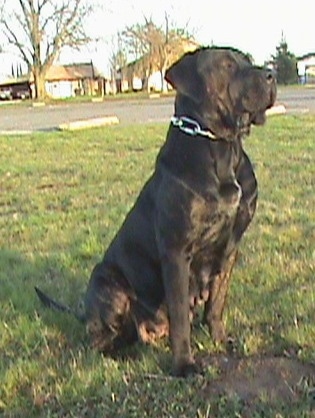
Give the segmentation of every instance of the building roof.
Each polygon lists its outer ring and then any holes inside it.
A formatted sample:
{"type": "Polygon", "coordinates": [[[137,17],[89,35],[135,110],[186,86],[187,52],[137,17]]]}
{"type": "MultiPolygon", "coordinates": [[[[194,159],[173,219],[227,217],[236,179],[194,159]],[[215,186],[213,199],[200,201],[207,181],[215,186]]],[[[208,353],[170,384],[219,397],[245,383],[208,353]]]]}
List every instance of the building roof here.
{"type": "Polygon", "coordinates": [[[298,57],[297,58],[298,62],[299,61],[307,60],[311,58],[315,58],[315,52],[311,52],[309,53],[308,53],[302,56],[298,57]]]}
{"type": "Polygon", "coordinates": [[[93,79],[97,78],[102,77],[101,73],[96,69],[92,62],[85,63],[62,65],[54,65],[50,67],[46,75],[46,81],[74,80],[81,79],[93,79]]]}
{"type": "MultiPolygon", "coordinates": [[[[91,79],[102,78],[103,76],[93,64],[91,61],[87,63],[81,63],[62,65],[52,65],[48,70],[45,77],[45,80],[50,82],[59,81],[69,81],[87,79],[91,79]]],[[[32,73],[29,80],[32,83],[34,80],[32,73]]]]}
{"type": "MultiPolygon", "coordinates": [[[[49,69],[46,75],[45,80],[50,82],[59,81],[69,81],[87,79],[91,79],[102,78],[104,77],[93,64],[92,61],[88,63],[83,63],[63,65],[52,65],[49,69]]],[[[20,77],[16,78],[9,78],[1,82],[1,86],[23,83],[27,82],[34,83],[34,78],[32,73],[29,75],[24,75],[20,77]]]]}
{"type": "Polygon", "coordinates": [[[0,84],[1,86],[12,85],[28,83],[29,81],[29,77],[27,76],[21,76],[23,77],[13,78],[14,77],[7,78],[1,81],[0,84]]]}

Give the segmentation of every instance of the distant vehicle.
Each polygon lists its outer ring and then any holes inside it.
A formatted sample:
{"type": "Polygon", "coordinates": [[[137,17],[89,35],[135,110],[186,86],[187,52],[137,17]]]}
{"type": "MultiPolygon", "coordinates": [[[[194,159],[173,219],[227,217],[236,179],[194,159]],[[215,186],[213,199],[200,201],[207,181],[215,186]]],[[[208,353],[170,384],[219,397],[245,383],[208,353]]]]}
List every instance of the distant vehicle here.
{"type": "Polygon", "coordinates": [[[2,84],[2,86],[0,83],[0,100],[23,100],[30,99],[32,98],[32,94],[30,85],[29,81],[17,81],[13,80],[13,81],[2,84]]]}
{"type": "Polygon", "coordinates": [[[13,99],[12,90],[9,88],[3,88],[1,89],[0,90],[0,100],[11,100],[13,99]]]}
{"type": "Polygon", "coordinates": [[[26,90],[17,90],[13,96],[14,99],[18,99],[23,100],[32,98],[31,97],[31,93],[29,89],[24,89],[26,90]]]}

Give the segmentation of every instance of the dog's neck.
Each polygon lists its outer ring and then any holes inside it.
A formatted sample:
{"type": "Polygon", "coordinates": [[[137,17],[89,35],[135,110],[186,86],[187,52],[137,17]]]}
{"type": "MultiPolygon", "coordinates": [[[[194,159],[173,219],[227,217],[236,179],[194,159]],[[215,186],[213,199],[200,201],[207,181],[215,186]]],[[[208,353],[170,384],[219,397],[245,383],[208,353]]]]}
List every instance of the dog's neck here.
{"type": "Polygon", "coordinates": [[[186,116],[173,116],[171,119],[171,124],[187,135],[195,137],[200,137],[208,140],[215,141],[219,140],[220,139],[209,130],[207,128],[206,130],[202,129],[198,122],[197,121],[186,116]]]}
{"type": "Polygon", "coordinates": [[[196,122],[203,131],[210,131],[217,140],[233,141],[248,135],[250,131],[250,124],[245,116],[241,115],[236,118],[231,116],[230,112],[225,109],[209,103],[205,107],[205,103],[197,103],[187,96],[177,94],[175,102],[175,117],[179,118],[184,117],[188,118],[196,122]]]}

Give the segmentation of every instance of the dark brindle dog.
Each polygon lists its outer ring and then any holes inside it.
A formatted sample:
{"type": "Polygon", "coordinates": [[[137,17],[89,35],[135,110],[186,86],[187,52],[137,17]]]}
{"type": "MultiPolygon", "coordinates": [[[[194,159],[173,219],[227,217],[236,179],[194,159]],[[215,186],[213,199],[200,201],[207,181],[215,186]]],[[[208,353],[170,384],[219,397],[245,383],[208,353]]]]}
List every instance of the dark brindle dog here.
{"type": "MultiPolygon", "coordinates": [[[[186,54],[167,71],[166,79],[176,90],[175,114],[168,132],[166,141],[158,155],[154,173],[143,188],[135,204],[106,252],[102,261],[93,270],[85,298],[85,321],[94,347],[105,352],[111,352],[138,339],[148,341],[169,334],[173,355],[173,372],[177,375],[184,376],[196,369],[190,346],[190,322],[194,307],[199,301],[205,304],[204,319],[214,340],[223,342],[225,333],[222,317],[231,273],[236,257],[239,242],[254,214],[257,196],[257,184],[251,163],[242,146],[242,138],[249,134],[251,124],[263,124],[265,120],[265,111],[273,105],[276,95],[275,79],[272,72],[252,65],[246,56],[237,50],[224,48],[203,48],[191,53],[186,54]]],[[[41,299],[48,305],[67,310],[44,295],[37,289],[41,299]]]]}

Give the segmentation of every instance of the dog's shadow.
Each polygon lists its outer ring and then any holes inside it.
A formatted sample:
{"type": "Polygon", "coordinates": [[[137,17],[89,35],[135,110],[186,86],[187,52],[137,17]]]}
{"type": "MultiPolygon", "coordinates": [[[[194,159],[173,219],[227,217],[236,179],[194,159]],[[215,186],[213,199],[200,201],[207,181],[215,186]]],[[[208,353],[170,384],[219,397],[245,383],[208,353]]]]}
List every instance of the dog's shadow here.
{"type": "MultiPolygon", "coordinates": [[[[18,326],[18,322],[22,319],[31,322],[40,321],[39,325],[42,329],[47,328],[58,333],[66,343],[67,348],[90,350],[89,342],[84,324],[80,323],[72,314],[54,311],[43,306],[36,293],[34,287],[39,287],[53,298],[71,306],[74,310],[78,310],[78,301],[84,294],[86,284],[83,277],[82,281],[64,265],[57,256],[27,258],[27,257],[15,251],[0,249],[0,284],[1,288],[0,299],[2,318],[8,328],[13,329],[18,326]]],[[[161,364],[162,369],[169,367],[169,357],[161,347],[149,346],[139,342],[137,342],[131,346],[123,349],[114,354],[108,356],[120,362],[140,361],[144,358],[155,358],[154,362],[161,364]]]]}
{"type": "Polygon", "coordinates": [[[17,326],[13,323],[23,318],[31,322],[40,319],[44,326],[53,327],[63,334],[67,340],[75,345],[80,344],[85,337],[85,328],[72,315],[52,311],[44,308],[38,298],[34,289],[37,286],[52,294],[55,298],[60,298],[71,305],[76,304],[79,297],[84,291],[84,284],[61,263],[58,256],[54,257],[37,256],[28,258],[15,251],[2,249],[0,251],[0,263],[1,267],[0,276],[0,283],[1,289],[0,296],[0,300],[3,319],[9,328],[17,326]]]}

